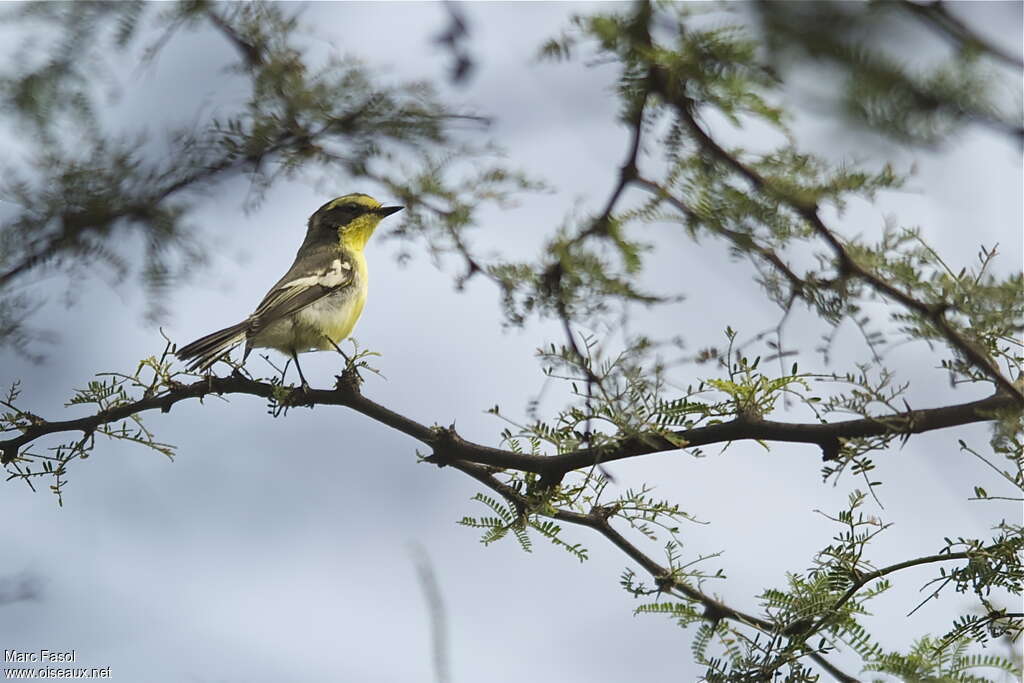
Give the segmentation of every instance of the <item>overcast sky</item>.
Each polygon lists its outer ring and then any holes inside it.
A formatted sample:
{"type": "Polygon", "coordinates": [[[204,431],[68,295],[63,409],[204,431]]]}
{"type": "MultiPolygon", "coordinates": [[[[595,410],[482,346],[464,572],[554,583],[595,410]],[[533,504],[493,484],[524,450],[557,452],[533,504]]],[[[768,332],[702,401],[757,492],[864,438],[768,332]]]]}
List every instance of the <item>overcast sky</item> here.
{"type": "MultiPolygon", "coordinates": [[[[423,548],[436,574],[447,618],[453,682],[691,681],[698,676],[687,634],[663,617],[630,615],[636,604],[617,584],[628,559],[584,530],[567,530],[567,538],[587,544],[592,558],[584,564],[537,539],[531,556],[510,541],[486,548],[457,519],[486,512],[470,499],[481,487],[457,472],[416,464],[417,442],[344,409],[293,410],[286,418],[271,419],[262,400],[237,397],[177,405],[169,415],[147,414],[146,425],[179,449],[174,462],[143,449],[100,443],[93,458],[73,466],[62,509],[51,495],[9,481],[0,496],[0,592],[28,581],[36,597],[0,607],[0,648],[76,649],[82,666],[111,666],[115,681],[314,681],[405,682],[433,680],[428,609],[417,578],[414,548],[423,548]]],[[[509,162],[547,180],[557,191],[524,197],[519,208],[491,213],[475,238],[481,247],[518,251],[564,219],[578,201],[593,209],[608,195],[626,150],[626,132],[616,124],[611,70],[534,63],[537,47],[588,6],[553,3],[466,4],[475,70],[467,86],[449,94],[497,120],[488,134],[507,150],[509,162]]],[[[538,324],[503,332],[494,289],[481,280],[460,293],[425,254],[399,267],[395,242],[370,242],[371,298],[355,333],[361,344],[383,354],[376,362],[387,380],[370,376],[363,390],[370,398],[426,424],[455,424],[465,437],[494,445],[504,424],[482,411],[496,403],[518,415],[545,384],[533,349],[560,338],[557,326],[538,324]]],[[[610,468],[623,489],[646,481],[709,524],[684,530],[685,556],[726,550],[717,562],[731,577],[716,590],[728,604],[753,611],[761,588],[784,585],[786,570],[804,568],[836,530],[813,510],[837,511],[859,482],[820,483],[820,452],[811,446],[741,444],[699,460],[679,453],[631,460],[610,468]]],[[[1003,272],[1021,268],[1022,178],[1018,147],[986,131],[973,131],[942,153],[906,153],[839,136],[833,123],[808,113],[800,121],[803,144],[832,154],[918,165],[908,191],[884,194],[878,207],[854,205],[841,224],[848,235],[877,233],[886,214],[916,226],[955,264],[970,264],[980,244],[1000,244],[1003,272]]],[[[162,327],[179,344],[243,318],[291,262],[309,214],[333,195],[380,189],[342,179],[323,191],[298,183],[276,187],[256,213],[242,215],[243,183],[203,205],[193,220],[224,251],[199,278],[170,298],[162,327]]],[[[0,357],[0,382],[23,378],[25,402],[46,418],[68,418],[63,402],[98,371],[133,371],[137,360],[162,351],[161,334],[144,320],[144,296],[98,279],[81,288],[72,307],[62,304],[63,282],[38,283],[49,299],[35,321],[61,333],[45,365],[33,366],[13,354],[0,357]]],[[[896,524],[870,550],[877,565],[939,550],[944,535],[986,537],[992,518],[1020,515],[966,503],[972,484],[993,481],[976,463],[962,459],[947,433],[931,433],[876,458],[885,510],[869,510],[896,524]]],[[[688,299],[668,312],[636,319],[658,333],[680,333],[691,350],[722,342],[726,324],[748,337],[777,323],[778,312],[758,294],[749,265],[730,261],[724,246],[706,239],[698,246],[655,227],[677,249],[655,258],[649,282],[687,291],[688,299]]],[[[447,25],[442,4],[321,3],[304,13],[329,49],[345,49],[375,64],[391,64],[393,77],[445,81],[450,61],[430,40],[447,25]]],[[[137,71],[117,115],[131,122],[158,117],[178,102],[223,102],[217,65],[230,57],[221,39],[208,35],[171,44],[153,71],[137,71]]],[[[980,396],[951,392],[924,345],[908,345],[890,357],[916,384],[910,396],[916,407],[980,396]]],[[[882,630],[890,647],[906,647],[916,635],[944,632],[959,601],[956,597],[882,630]]],[[[1021,4],[973,5],[967,16],[1019,42],[1021,4]]],[[[907,587],[878,602],[876,613],[899,616],[913,609],[929,570],[897,577],[907,587]]],[[[841,336],[831,368],[811,353],[800,358],[803,369],[844,370],[867,354],[852,332],[841,336]]],[[[313,386],[328,386],[338,367],[331,354],[310,354],[302,365],[313,386]]],[[[810,350],[821,328],[797,314],[786,333],[810,350]]],[[[988,430],[975,425],[955,435],[982,445],[988,430]]],[[[248,368],[271,372],[255,353],[248,368]]],[[[660,547],[644,547],[660,561],[660,547]]]]}

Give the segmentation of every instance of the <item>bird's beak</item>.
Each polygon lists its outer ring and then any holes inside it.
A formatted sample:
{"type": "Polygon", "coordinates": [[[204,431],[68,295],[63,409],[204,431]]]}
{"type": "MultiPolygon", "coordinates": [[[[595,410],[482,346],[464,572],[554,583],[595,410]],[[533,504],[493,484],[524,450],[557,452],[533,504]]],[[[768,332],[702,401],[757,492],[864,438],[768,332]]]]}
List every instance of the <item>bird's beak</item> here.
{"type": "Polygon", "coordinates": [[[382,218],[390,215],[402,210],[405,207],[401,206],[381,206],[373,211],[382,218]]]}

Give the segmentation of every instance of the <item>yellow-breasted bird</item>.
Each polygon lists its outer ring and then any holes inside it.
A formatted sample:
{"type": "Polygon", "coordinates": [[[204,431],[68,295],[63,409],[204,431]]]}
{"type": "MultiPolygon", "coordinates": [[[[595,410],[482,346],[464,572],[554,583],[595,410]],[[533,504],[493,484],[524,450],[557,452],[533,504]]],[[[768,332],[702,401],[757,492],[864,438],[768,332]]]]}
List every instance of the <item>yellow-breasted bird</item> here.
{"type": "Polygon", "coordinates": [[[368,278],[364,247],[380,221],[405,207],[384,206],[368,195],[356,193],[336,198],[323,205],[309,218],[306,236],[290,269],[269,291],[253,313],[243,321],[203,337],[177,350],[176,355],[187,362],[190,370],[205,370],[234,347],[245,341],[244,361],[253,348],[272,348],[292,356],[304,386],[308,386],[298,364],[298,352],[337,349],[337,344],[350,335],[363,309],[367,295],[368,278]]]}

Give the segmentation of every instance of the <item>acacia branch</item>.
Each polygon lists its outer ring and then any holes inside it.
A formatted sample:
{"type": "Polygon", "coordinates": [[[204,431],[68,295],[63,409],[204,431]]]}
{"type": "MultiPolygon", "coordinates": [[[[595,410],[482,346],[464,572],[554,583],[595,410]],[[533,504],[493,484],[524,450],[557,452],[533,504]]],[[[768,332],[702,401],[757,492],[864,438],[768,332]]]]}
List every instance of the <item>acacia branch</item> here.
{"type": "Polygon", "coordinates": [[[809,655],[813,661],[814,661],[836,679],[842,683],[859,683],[859,679],[849,675],[837,668],[821,655],[815,652],[809,655]]]}
{"type": "Polygon", "coordinates": [[[843,595],[839,597],[831,607],[809,629],[806,637],[811,637],[823,627],[831,617],[860,591],[866,585],[889,574],[908,568],[945,561],[969,559],[975,555],[995,549],[991,546],[972,551],[949,553],[942,553],[908,560],[890,565],[871,572],[859,575],[843,595]]]}
{"type": "Polygon", "coordinates": [[[966,358],[970,363],[992,379],[1001,389],[1024,404],[1024,392],[1002,373],[994,362],[956,329],[945,316],[950,304],[932,304],[926,303],[897,288],[857,262],[851,255],[839,238],[821,219],[817,203],[799,201],[786,192],[778,190],[769,180],[731,154],[706,132],[698,122],[693,112],[696,103],[680,91],[662,67],[653,67],[650,80],[653,89],[674,107],[681,121],[688,129],[701,148],[743,177],[758,191],[783,203],[804,218],[828,245],[836,256],[841,275],[858,277],[883,296],[920,315],[932,323],[949,344],[966,358]]]}
{"type": "Polygon", "coordinates": [[[248,69],[254,71],[265,64],[264,54],[265,46],[255,44],[244,39],[236,29],[223,17],[212,9],[207,8],[204,13],[211,23],[232,45],[239,53],[248,69]]]}
{"type": "MultiPolygon", "coordinates": [[[[679,441],[669,442],[663,436],[629,437],[611,449],[589,449],[558,456],[521,454],[465,441],[451,428],[429,427],[362,396],[353,374],[343,373],[334,389],[291,389],[234,374],[227,377],[209,376],[188,385],[173,383],[166,391],[73,420],[49,421],[22,412],[22,435],[0,442],[0,457],[6,465],[14,460],[22,447],[45,435],[73,431],[90,435],[103,425],[127,419],[149,410],[169,411],[179,401],[213,395],[236,394],[259,396],[293,407],[321,405],[345,406],[428,445],[434,451],[427,461],[460,470],[506,498],[522,515],[531,514],[527,497],[495,478],[494,473],[506,468],[548,475],[566,472],[595,463],[680,448],[679,441]]],[[[738,440],[743,438],[824,444],[846,437],[893,433],[913,433],[988,419],[993,411],[1016,405],[1011,397],[999,394],[989,398],[954,406],[915,411],[885,418],[852,420],[831,424],[788,424],[743,418],[727,423],[680,431],[676,436],[686,442],[685,447],[738,440]]],[[[778,634],[779,624],[737,610],[675,576],[672,571],[651,559],[610,524],[615,508],[596,507],[588,514],[558,509],[544,515],[556,520],[590,528],[617,547],[653,577],[661,591],[673,592],[704,607],[704,618],[710,621],[728,619],[771,634],[778,634]]],[[[858,587],[836,605],[840,607],[860,587],[886,573],[928,562],[961,558],[966,552],[910,560],[860,577],[858,587]]],[[[807,653],[819,666],[844,683],[857,681],[831,664],[819,653],[807,653]]],[[[814,629],[826,626],[823,620],[814,629]]]]}
{"type": "MultiPolygon", "coordinates": [[[[617,182],[607,200],[602,212],[583,230],[566,243],[565,248],[578,244],[595,235],[608,236],[614,210],[627,188],[638,177],[638,168],[637,164],[642,147],[643,123],[649,95],[645,92],[628,118],[631,131],[631,140],[627,158],[620,168],[617,182]]],[[[562,261],[558,260],[548,267],[544,274],[545,285],[552,298],[570,349],[579,360],[583,361],[584,357],[576,342],[570,326],[571,318],[562,286],[562,281],[565,271],[562,261]]],[[[583,362],[582,367],[587,374],[588,395],[594,384],[601,384],[601,379],[583,362]]]]}
{"type": "MultiPolygon", "coordinates": [[[[723,235],[739,249],[754,252],[784,276],[789,281],[793,295],[801,297],[805,296],[806,281],[795,273],[773,250],[758,243],[752,235],[736,231],[723,227],[715,227],[714,232],[723,235]]],[[[660,185],[646,178],[639,176],[633,179],[633,183],[668,203],[688,218],[693,219],[697,218],[696,214],[686,203],[668,192],[660,185]]]]}
{"type": "MultiPolygon", "coordinates": [[[[704,607],[703,619],[713,623],[726,619],[750,626],[764,633],[775,635],[779,629],[777,624],[733,608],[674,576],[672,571],[656,562],[611,526],[609,519],[614,513],[614,509],[597,506],[588,514],[559,510],[544,515],[560,521],[592,529],[614,545],[646,571],[657,584],[660,590],[667,593],[676,592],[693,602],[700,604],[704,607]]],[[[502,496],[523,515],[528,508],[528,502],[525,496],[495,478],[491,469],[470,463],[457,462],[450,465],[468,475],[502,496]]],[[[841,683],[859,683],[857,679],[845,673],[817,652],[809,652],[811,659],[841,683]]]]}
{"type": "MultiPolygon", "coordinates": [[[[664,452],[742,440],[776,441],[813,444],[820,447],[827,457],[838,452],[841,439],[920,433],[955,426],[990,420],[994,413],[1018,406],[1013,398],[1002,394],[967,403],[832,423],[784,423],[743,416],[728,422],[672,432],[671,438],[655,433],[632,435],[614,444],[586,448],[564,454],[551,456],[517,453],[464,440],[453,428],[428,427],[367,398],[343,375],[335,389],[291,390],[286,399],[293,406],[335,405],[347,407],[418,440],[432,448],[431,461],[445,464],[459,461],[540,474],[550,481],[559,481],[567,472],[605,462],[664,452]]],[[[20,429],[21,435],[0,442],[0,463],[11,463],[24,446],[46,435],[68,432],[94,433],[97,428],[152,410],[167,412],[179,401],[213,395],[240,394],[271,398],[282,391],[282,387],[234,374],[226,377],[208,376],[191,384],[175,383],[161,394],[144,398],[73,420],[49,421],[32,415],[20,429]]]]}
{"type": "Polygon", "coordinates": [[[1003,62],[1014,69],[1024,70],[1024,62],[1019,55],[1004,49],[983,37],[950,12],[945,5],[936,0],[926,3],[921,3],[910,0],[899,0],[898,4],[901,9],[918,18],[948,39],[957,47],[968,47],[978,49],[1003,62]]]}
{"type": "MultiPolygon", "coordinates": [[[[378,95],[370,92],[364,103],[336,116],[325,113],[316,123],[304,124],[291,115],[275,121],[279,132],[265,140],[257,140],[250,134],[245,143],[260,142],[241,146],[243,153],[226,147],[219,155],[212,151],[195,161],[179,159],[166,170],[152,169],[147,185],[153,190],[124,193],[107,202],[102,211],[91,207],[87,210],[65,206],[62,210],[46,213],[43,218],[56,224],[54,230],[42,230],[48,225],[42,224],[34,231],[47,233],[19,249],[17,260],[0,272],[0,288],[62,252],[80,245],[84,235],[99,233],[123,220],[143,224],[153,221],[158,205],[185,191],[197,188],[208,189],[209,185],[248,173],[257,174],[267,161],[291,154],[308,154],[326,139],[360,134],[356,124],[369,112],[378,95]]],[[[269,47],[263,42],[249,42],[229,21],[211,9],[202,12],[238,52],[255,88],[259,69],[267,66],[269,47]]],[[[480,121],[479,117],[454,114],[436,115],[446,120],[463,119],[480,121]]],[[[186,151],[210,140],[189,138],[181,151],[186,151]]],[[[289,95],[278,90],[279,98],[290,108],[289,95]]],[[[421,119],[430,119],[431,114],[419,111],[421,119]]],[[[223,147],[218,136],[217,140],[211,147],[223,147]]]]}
{"type": "MultiPolygon", "coordinates": [[[[863,75],[885,83],[911,99],[910,110],[930,115],[943,114],[955,120],[964,120],[982,125],[1000,134],[1011,136],[1019,143],[1024,143],[1024,129],[1016,115],[1002,116],[983,101],[971,103],[935,90],[928,80],[899,65],[890,65],[883,49],[867,57],[861,52],[859,41],[842,40],[841,34],[819,36],[817,31],[809,31],[803,21],[810,19],[829,35],[834,29],[822,23],[822,18],[830,22],[859,21],[861,17],[812,13],[807,17],[779,10],[798,3],[788,3],[777,0],[761,0],[759,4],[765,31],[776,34],[775,39],[794,45],[808,57],[817,61],[829,60],[851,74],[863,75]]],[[[878,3],[905,13],[952,43],[958,52],[967,49],[986,53],[1016,69],[1022,68],[1019,55],[1001,49],[975,32],[945,9],[942,0],[919,1],[915,0],[898,0],[888,3],[878,3]]]]}
{"type": "Polygon", "coordinates": [[[606,462],[656,453],[743,440],[772,441],[813,444],[821,448],[825,459],[835,459],[843,439],[902,434],[915,434],[992,419],[992,413],[1018,406],[1016,400],[1001,393],[976,401],[948,406],[831,423],[788,423],[757,419],[750,416],[741,416],[728,422],[672,432],[671,437],[649,433],[630,436],[612,445],[595,447],[545,458],[548,470],[562,474],[598,462],[606,462]]]}
{"type": "Polygon", "coordinates": [[[80,235],[123,220],[143,221],[154,215],[154,207],[188,189],[200,186],[207,187],[208,183],[221,181],[249,171],[256,171],[266,159],[283,153],[292,148],[296,150],[305,149],[316,139],[328,133],[339,124],[347,121],[347,117],[328,122],[321,130],[301,133],[285,131],[263,148],[241,156],[227,154],[215,161],[199,167],[173,180],[156,190],[114,207],[100,215],[70,209],[55,216],[60,224],[60,231],[31,248],[30,253],[0,274],[0,287],[4,287],[16,278],[79,240],[80,235]]]}
{"type": "MultiPolygon", "coordinates": [[[[712,619],[724,618],[741,622],[769,632],[775,627],[773,623],[730,607],[686,583],[673,578],[672,572],[649,557],[612,527],[607,519],[613,511],[597,506],[592,512],[586,514],[564,510],[555,510],[548,516],[557,520],[593,529],[621,550],[653,578],[663,591],[675,590],[687,598],[703,605],[707,611],[707,618],[712,619]]],[[[490,469],[466,462],[455,462],[451,466],[467,474],[501,495],[520,511],[528,508],[527,498],[511,487],[497,480],[490,469]]]]}
{"type": "MultiPolygon", "coordinates": [[[[594,235],[609,236],[613,212],[627,188],[638,176],[637,164],[642,147],[643,124],[649,95],[645,90],[627,118],[632,134],[627,158],[620,168],[617,182],[609,197],[601,214],[591,222],[590,226],[572,238],[565,246],[566,250],[594,235]]],[[[571,328],[571,316],[562,284],[565,273],[564,261],[560,258],[547,268],[544,274],[544,283],[548,294],[554,301],[554,306],[562,327],[568,347],[579,362],[580,368],[584,371],[586,380],[586,404],[589,410],[592,401],[595,387],[603,388],[603,378],[594,372],[578,345],[571,328]]],[[[640,20],[649,21],[649,8],[642,6],[640,20]]],[[[591,433],[591,418],[587,417],[585,432],[588,440],[591,433]]]]}

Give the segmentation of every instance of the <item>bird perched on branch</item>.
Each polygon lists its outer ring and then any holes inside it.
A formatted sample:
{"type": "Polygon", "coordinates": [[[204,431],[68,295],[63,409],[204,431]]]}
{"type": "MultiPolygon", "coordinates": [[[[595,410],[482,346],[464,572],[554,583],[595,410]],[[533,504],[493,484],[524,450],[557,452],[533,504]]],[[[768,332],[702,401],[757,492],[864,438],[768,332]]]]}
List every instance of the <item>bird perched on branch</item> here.
{"type": "Polygon", "coordinates": [[[206,370],[238,344],[245,342],[243,362],[253,348],[272,348],[288,355],[294,360],[303,386],[308,386],[298,363],[298,354],[306,351],[338,349],[338,343],[350,335],[363,309],[367,295],[368,276],[364,247],[380,221],[405,207],[384,206],[368,195],[356,193],[336,198],[323,205],[309,218],[307,233],[290,269],[269,291],[251,315],[241,322],[203,337],[177,350],[176,355],[187,362],[188,370],[206,370]]]}

